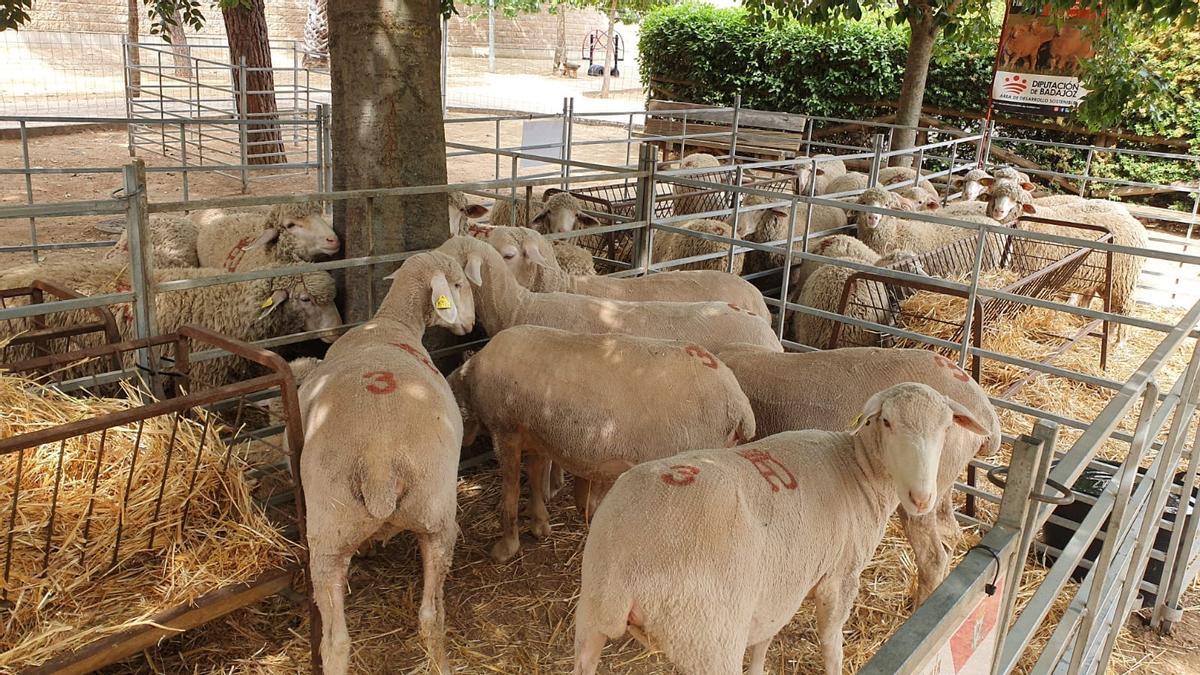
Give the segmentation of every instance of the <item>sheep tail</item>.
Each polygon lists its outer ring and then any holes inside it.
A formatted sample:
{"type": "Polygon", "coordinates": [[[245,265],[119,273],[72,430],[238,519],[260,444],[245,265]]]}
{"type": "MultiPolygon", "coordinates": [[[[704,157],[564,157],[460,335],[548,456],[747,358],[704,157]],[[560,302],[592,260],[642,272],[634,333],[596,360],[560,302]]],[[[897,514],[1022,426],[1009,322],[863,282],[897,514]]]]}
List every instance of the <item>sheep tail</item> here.
{"type": "Polygon", "coordinates": [[[392,462],[388,458],[365,456],[360,459],[358,468],[355,492],[371,516],[378,519],[389,518],[395,510],[397,501],[402,491],[399,479],[392,462]]]}

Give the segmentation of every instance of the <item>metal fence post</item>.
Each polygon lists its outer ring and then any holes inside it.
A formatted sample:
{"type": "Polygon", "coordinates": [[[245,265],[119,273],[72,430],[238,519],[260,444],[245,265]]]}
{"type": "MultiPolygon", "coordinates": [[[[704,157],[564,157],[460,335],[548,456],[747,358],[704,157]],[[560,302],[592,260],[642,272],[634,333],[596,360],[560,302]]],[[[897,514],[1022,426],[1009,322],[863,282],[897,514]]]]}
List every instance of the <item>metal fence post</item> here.
{"type": "Polygon", "coordinates": [[[240,154],[242,193],[248,193],[248,123],[249,117],[247,103],[247,79],[246,60],[244,56],[239,58],[237,70],[238,92],[238,112],[237,116],[240,154]]]}
{"type": "MultiPolygon", "coordinates": [[[[134,297],[134,327],[136,338],[147,338],[157,334],[153,273],[153,257],[150,253],[151,243],[145,165],[140,158],[123,167],[124,195],[127,204],[126,225],[130,256],[130,280],[134,297]]],[[[139,349],[139,363],[149,368],[149,356],[139,349]]]]}
{"type": "Polygon", "coordinates": [[[654,215],[655,197],[655,172],[658,160],[656,147],[650,144],[641,144],[639,151],[638,171],[646,174],[638,177],[636,185],[635,218],[645,223],[641,236],[634,238],[635,247],[634,254],[635,265],[640,268],[643,275],[649,274],[649,269],[652,259],[653,234],[652,221],[654,215]]]}
{"type": "Polygon", "coordinates": [[[739,128],[739,121],[742,97],[740,93],[735,94],[734,107],[732,116],[731,127],[730,158],[731,162],[736,162],[737,141],[739,128]]]}
{"type": "MultiPolygon", "coordinates": [[[[121,35],[122,53],[122,59],[123,89],[126,114],[126,120],[133,118],[132,103],[132,92],[129,75],[130,63],[129,53],[130,45],[127,40],[127,36],[121,35]]],[[[132,124],[126,123],[127,139],[127,147],[130,158],[135,156],[135,152],[134,133],[132,124]]]]}
{"type": "Polygon", "coordinates": [[[561,131],[561,148],[560,156],[565,162],[561,165],[560,174],[563,179],[560,184],[561,190],[568,190],[568,180],[570,176],[570,164],[571,154],[570,145],[572,140],[573,108],[573,98],[567,96],[563,101],[563,123],[561,131]]]}
{"type": "MultiPolygon", "coordinates": [[[[26,199],[27,204],[32,205],[34,201],[32,186],[31,162],[28,144],[28,132],[26,120],[21,120],[19,126],[24,172],[26,199]]],[[[36,219],[32,214],[29,218],[30,240],[32,251],[33,262],[38,263],[38,247],[36,219]]]]}
{"type": "Polygon", "coordinates": [[[876,186],[878,181],[878,175],[881,168],[882,158],[882,154],[884,151],[885,139],[883,134],[874,134],[872,141],[872,148],[873,156],[870,162],[868,185],[872,187],[876,186]]]}
{"type": "Polygon", "coordinates": [[[1086,196],[1087,190],[1087,186],[1095,153],[1095,148],[1093,147],[1088,150],[1087,157],[1085,163],[1084,173],[1080,183],[1079,191],[1078,192],[1079,196],[1086,196]]]}
{"type": "Polygon", "coordinates": [[[181,122],[179,126],[180,147],[181,151],[182,179],[182,194],[184,202],[189,200],[189,177],[187,157],[186,124],[181,122]]]}
{"type": "MultiPolygon", "coordinates": [[[[738,238],[738,229],[739,215],[741,204],[741,193],[735,189],[732,193],[730,238],[736,241],[738,238]]],[[[727,257],[727,272],[733,273],[734,262],[736,243],[730,242],[727,257]]],[[[742,183],[743,171],[742,166],[738,165],[734,168],[733,186],[739,189],[742,183]]]]}
{"type": "Polygon", "coordinates": [[[318,104],[315,117],[317,138],[316,147],[316,188],[317,192],[325,192],[324,177],[325,170],[324,153],[324,132],[325,130],[323,105],[318,104]]]}

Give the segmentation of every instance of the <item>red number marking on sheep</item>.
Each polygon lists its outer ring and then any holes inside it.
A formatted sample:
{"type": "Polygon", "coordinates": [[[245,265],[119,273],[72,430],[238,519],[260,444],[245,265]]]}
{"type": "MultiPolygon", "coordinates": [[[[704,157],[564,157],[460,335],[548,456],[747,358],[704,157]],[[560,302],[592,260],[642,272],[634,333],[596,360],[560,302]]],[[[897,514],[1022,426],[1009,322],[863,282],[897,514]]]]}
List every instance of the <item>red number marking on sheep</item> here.
{"type": "Polygon", "coordinates": [[[688,355],[696,357],[706,366],[713,369],[718,369],[718,363],[714,356],[698,345],[689,345],[684,349],[688,355]]]}
{"type": "Polygon", "coordinates": [[[417,349],[406,343],[400,343],[394,342],[389,344],[397,347],[408,353],[425,365],[426,367],[436,375],[440,375],[440,373],[428,358],[417,349]]]}
{"type": "Polygon", "coordinates": [[[951,360],[939,354],[935,354],[934,357],[938,366],[952,370],[955,378],[963,382],[967,382],[971,381],[971,377],[961,369],[951,360]]]}
{"type": "Polygon", "coordinates": [[[695,481],[695,477],[700,472],[699,468],[689,465],[673,465],[670,472],[661,474],[660,478],[666,484],[674,486],[685,486],[690,485],[695,481]]]}
{"type": "Polygon", "coordinates": [[[243,259],[245,254],[244,247],[250,244],[255,239],[252,237],[244,237],[229,251],[226,257],[224,267],[227,272],[235,272],[243,259]]]}
{"type": "Polygon", "coordinates": [[[766,451],[755,449],[746,449],[736,453],[751,462],[770,486],[773,492],[778,492],[781,487],[788,490],[794,490],[798,485],[795,477],[789,469],[766,451]],[[784,475],[780,475],[781,470],[784,475]]]}
{"type": "Polygon", "coordinates": [[[363,378],[372,381],[365,387],[367,391],[375,395],[383,395],[391,393],[397,389],[397,385],[394,374],[388,371],[373,371],[363,374],[363,378]]]}
{"type": "MultiPolygon", "coordinates": [[[[132,303],[121,303],[116,306],[116,311],[118,316],[125,325],[132,326],[134,319],[132,308],[132,303]]],[[[131,288],[128,284],[122,283],[117,283],[114,287],[114,292],[119,293],[129,292],[131,288]]]]}

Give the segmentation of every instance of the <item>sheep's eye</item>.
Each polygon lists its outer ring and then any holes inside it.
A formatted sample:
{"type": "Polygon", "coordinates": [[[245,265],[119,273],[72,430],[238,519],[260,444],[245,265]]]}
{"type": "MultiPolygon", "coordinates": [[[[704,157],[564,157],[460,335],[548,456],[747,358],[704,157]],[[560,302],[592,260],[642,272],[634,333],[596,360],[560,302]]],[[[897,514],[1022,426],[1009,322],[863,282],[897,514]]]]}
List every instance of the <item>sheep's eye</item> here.
{"type": "Polygon", "coordinates": [[[311,296],[306,295],[302,295],[300,298],[301,302],[305,303],[306,304],[311,304],[312,300],[311,296]]]}
{"type": "Polygon", "coordinates": [[[285,224],[285,229],[292,229],[298,225],[294,222],[289,222],[285,224]]]}
{"type": "Polygon", "coordinates": [[[460,289],[464,286],[463,285],[461,281],[460,282],[456,282],[454,286],[458,289],[460,289]]]}
{"type": "Polygon", "coordinates": [[[515,254],[509,253],[506,253],[502,254],[504,259],[506,260],[510,260],[515,257],[515,254]]]}
{"type": "Polygon", "coordinates": [[[886,428],[891,429],[892,425],[888,419],[884,418],[883,417],[882,422],[885,427],[886,428]]]}

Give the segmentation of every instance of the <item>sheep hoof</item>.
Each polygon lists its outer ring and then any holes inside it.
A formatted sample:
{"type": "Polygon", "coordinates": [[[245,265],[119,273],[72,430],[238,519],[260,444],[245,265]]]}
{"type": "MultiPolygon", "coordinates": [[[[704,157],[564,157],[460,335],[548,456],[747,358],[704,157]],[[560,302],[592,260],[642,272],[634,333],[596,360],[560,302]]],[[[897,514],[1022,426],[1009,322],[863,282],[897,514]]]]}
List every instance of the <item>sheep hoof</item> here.
{"type": "Polygon", "coordinates": [[[491,556],[495,562],[503,563],[510,559],[516,554],[520,547],[520,543],[517,537],[510,538],[503,538],[496,542],[491,549],[491,556]]]}
{"type": "Polygon", "coordinates": [[[536,539],[541,540],[548,538],[552,532],[548,521],[540,521],[536,520],[531,523],[530,528],[531,533],[536,539]]]}

